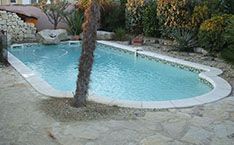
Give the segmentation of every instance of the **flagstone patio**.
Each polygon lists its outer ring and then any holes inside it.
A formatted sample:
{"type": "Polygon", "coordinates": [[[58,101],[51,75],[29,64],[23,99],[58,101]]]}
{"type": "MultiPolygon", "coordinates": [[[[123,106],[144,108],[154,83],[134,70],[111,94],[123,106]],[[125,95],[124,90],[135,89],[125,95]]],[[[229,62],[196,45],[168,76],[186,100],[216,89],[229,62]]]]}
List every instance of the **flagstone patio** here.
{"type": "MultiPolygon", "coordinates": [[[[231,96],[214,103],[189,108],[179,109],[172,109],[149,111],[145,111],[145,115],[137,117],[134,119],[112,119],[114,118],[85,121],[67,121],[63,122],[49,115],[41,109],[41,103],[50,97],[42,95],[37,92],[11,67],[0,67],[0,145],[232,145],[234,141],[234,97],[233,92],[231,96]]],[[[231,82],[233,87],[233,82],[231,82]]]]}

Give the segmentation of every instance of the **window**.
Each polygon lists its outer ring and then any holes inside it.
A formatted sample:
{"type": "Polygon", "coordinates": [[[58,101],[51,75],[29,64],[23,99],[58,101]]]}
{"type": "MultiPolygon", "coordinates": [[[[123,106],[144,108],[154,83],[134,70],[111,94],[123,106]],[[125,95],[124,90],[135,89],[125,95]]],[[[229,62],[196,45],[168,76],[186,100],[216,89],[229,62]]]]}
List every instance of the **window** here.
{"type": "Polygon", "coordinates": [[[37,0],[31,0],[31,4],[37,3],[37,0]]]}
{"type": "Polygon", "coordinates": [[[16,3],[16,0],[10,0],[10,3],[16,3]]]}

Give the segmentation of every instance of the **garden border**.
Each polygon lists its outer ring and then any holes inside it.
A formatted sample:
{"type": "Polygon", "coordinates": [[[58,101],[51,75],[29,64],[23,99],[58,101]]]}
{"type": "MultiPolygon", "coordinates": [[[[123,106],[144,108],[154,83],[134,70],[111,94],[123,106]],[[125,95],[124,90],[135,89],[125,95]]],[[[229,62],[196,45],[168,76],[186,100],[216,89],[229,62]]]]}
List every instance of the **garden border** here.
{"type": "MultiPolygon", "coordinates": [[[[143,50],[140,46],[136,47],[132,46],[128,46],[107,41],[97,41],[99,43],[111,46],[133,52],[139,54],[170,62],[201,70],[204,70],[199,75],[199,77],[206,80],[211,83],[213,87],[212,91],[202,95],[194,97],[183,99],[163,101],[130,101],[126,100],[110,99],[103,97],[92,95],[88,95],[88,100],[109,105],[116,105],[121,107],[140,108],[156,108],[158,109],[171,108],[192,107],[190,106],[200,105],[216,101],[228,96],[231,92],[232,88],[228,82],[222,78],[217,75],[222,74],[222,70],[212,67],[183,60],[151,52],[143,50]],[[140,49],[142,51],[136,51],[140,49]]],[[[30,70],[26,65],[8,51],[8,60],[11,65],[24,77],[27,82],[40,93],[47,96],[60,98],[69,97],[73,97],[73,92],[60,91],[55,89],[44,80],[30,70]]],[[[78,41],[68,41],[69,43],[78,41]]],[[[16,45],[18,44],[13,44],[16,45]]]]}

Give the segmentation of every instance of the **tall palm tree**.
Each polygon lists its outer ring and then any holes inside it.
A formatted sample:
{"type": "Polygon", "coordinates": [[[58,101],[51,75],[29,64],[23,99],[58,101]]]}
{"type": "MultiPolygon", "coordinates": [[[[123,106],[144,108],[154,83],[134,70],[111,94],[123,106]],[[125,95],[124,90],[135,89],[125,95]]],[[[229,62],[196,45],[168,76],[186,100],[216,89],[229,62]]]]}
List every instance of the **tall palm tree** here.
{"type": "Polygon", "coordinates": [[[74,97],[75,102],[73,104],[77,107],[81,107],[86,105],[86,101],[89,87],[90,75],[91,75],[92,67],[94,60],[94,53],[96,46],[96,38],[98,25],[100,18],[100,9],[101,5],[108,2],[108,0],[81,0],[80,4],[81,3],[84,7],[85,9],[84,16],[85,20],[82,27],[83,29],[83,35],[82,50],[79,62],[79,69],[78,78],[76,84],[76,89],[74,97]]]}

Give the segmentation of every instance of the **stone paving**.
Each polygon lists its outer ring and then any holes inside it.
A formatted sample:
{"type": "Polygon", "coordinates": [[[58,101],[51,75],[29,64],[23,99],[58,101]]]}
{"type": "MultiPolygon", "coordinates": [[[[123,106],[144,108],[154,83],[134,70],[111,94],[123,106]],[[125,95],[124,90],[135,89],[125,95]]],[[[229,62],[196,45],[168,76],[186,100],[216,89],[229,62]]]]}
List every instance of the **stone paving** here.
{"type": "Polygon", "coordinates": [[[0,145],[233,145],[234,141],[234,98],[233,93],[231,96],[217,102],[195,107],[180,109],[173,109],[151,112],[146,112],[145,116],[136,118],[135,120],[115,120],[111,119],[107,120],[98,120],[86,121],[59,122],[44,113],[39,106],[40,102],[49,98],[38,93],[11,67],[0,68],[0,145]]]}

